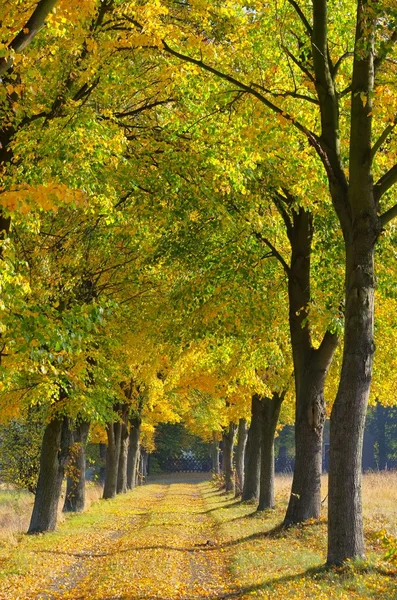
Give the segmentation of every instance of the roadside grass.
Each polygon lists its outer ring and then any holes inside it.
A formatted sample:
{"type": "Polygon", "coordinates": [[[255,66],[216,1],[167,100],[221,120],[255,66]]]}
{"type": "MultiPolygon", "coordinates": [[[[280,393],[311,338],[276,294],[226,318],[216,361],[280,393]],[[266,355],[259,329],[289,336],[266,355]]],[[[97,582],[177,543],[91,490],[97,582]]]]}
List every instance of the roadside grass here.
{"type": "MultiPolygon", "coordinates": [[[[17,543],[21,535],[27,531],[29,524],[34,501],[34,495],[25,490],[15,489],[11,486],[0,484],[0,549],[5,545],[12,545],[17,543]]],[[[86,488],[86,510],[90,507],[92,503],[97,502],[100,498],[102,494],[102,488],[97,484],[92,482],[88,482],[86,488]]],[[[64,520],[65,516],[62,512],[64,494],[65,490],[65,485],[59,506],[58,515],[58,522],[60,523],[64,520]]]]}
{"type": "Polygon", "coordinates": [[[4,485],[0,486],[0,548],[5,544],[12,544],[16,542],[19,534],[27,530],[33,505],[33,495],[27,491],[14,489],[4,485]]]}
{"type": "Polygon", "coordinates": [[[276,481],[277,508],[273,510],[257,513],[254,506],[247,503],[236,503],[234,498],[217,493],[209,486],[202,489],[213,516],[219,527],[219,534],[224,550],[228,555],[231,572],[236,588],[236,597],[243,598],[296,599],[337,600],[365,599],[388,600],[397,599],[397,568],[384,560],[385,550],[381,542],[379,530],[383,530],[395,536],[397,523],[397,472],[364,474],[363,479],[363,501],[367,550],[367,557],[365,561],[350,562],[339,568],[325,568],[327,531],[326,516],[327,478],[323,477],[323,508],[320,520],[306,523],[283,531],[279,526],[285,513],[291,482],[291,476],[277,476],[276,481]]]}

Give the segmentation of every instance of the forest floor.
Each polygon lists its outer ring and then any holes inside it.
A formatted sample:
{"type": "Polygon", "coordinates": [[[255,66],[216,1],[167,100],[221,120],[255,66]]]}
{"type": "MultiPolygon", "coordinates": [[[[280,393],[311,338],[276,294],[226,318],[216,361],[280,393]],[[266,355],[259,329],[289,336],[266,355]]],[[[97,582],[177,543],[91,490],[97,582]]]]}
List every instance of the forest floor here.
{"type": "Polygon", "coordinates": [[[323,567],[326,554],[326,518],[284,531],[278,528],[288,495],[289,478],[278,479],[278,509],[256,514],[254,506],[239,502],[223,493],[203,477],[195,475],[159,477],[151,479],[148,484],[113,500],[96,502],[83,514],[67,517],[56,532],[34,536],[21,536],[12,543],[0,546],[0,600],[159,600],[225,600],[235,598],[247,599],[251,598],[341,600],[362,599],[387,600],[397,599],[397,567],[383,560],[386,551],[382,544],[380,531],[386,529],[394,536],[397,519],[397,475],[388,474],[381,480],[374,475],[369,490],[377,489],[378,493],[370,492],[371,508],[366,518],[367,562],[351,563],[340,569],[327,569],[323,567]]]}

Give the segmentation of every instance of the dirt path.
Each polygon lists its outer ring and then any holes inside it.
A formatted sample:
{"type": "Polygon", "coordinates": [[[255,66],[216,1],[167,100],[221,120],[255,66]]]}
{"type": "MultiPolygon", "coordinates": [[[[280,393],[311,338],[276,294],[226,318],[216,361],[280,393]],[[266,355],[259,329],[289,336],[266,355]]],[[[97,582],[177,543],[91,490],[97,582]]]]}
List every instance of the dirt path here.
{"type": "MultiPolygon", "coordinates": [[[[158,480],[122,497],[93,507],[86,516],[74,517],[64,527],[71,532],[45,547],[31,548],[31,553],[47,554],[49,574],[53,558],[56,562],[55,576],[46,578],[41,584],[40,591],[30,590],[30,594],[23,597],[41,600],[150,600],[155,599],[170,600],[181,599],[186,600],[219,599],[228,597],[229,588],[226,556],[218,543],[216,527],[203,496],[203,491],[209,493],[209,486],[193,475],[189,477],[158,480]],[[79,518],[82,524],[79,529],[79,518]]],[[[10,589],[8,593],[0,598],[12,599],[17,598],[10,589]]]]}

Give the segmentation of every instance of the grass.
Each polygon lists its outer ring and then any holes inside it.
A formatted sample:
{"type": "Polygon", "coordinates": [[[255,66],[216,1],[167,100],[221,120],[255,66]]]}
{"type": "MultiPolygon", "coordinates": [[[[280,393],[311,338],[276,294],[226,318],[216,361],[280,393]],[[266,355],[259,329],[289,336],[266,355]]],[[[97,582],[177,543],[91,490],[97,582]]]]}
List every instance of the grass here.
{"type": "Polygon", "coordinates": [[[207,494],[207,501],[212,508],[212,513],[219,525],[220,536],[229,552],[229,562],[232,575],[240,584],[241,598],[250,597],[279,599],[290,598],[298,599],[337,600],[365,599],[388,600],[397,598],[397,571],[391,564],[384,561],[385,550],[377,534],[382,529],[395,536],[397,523],[397,473],[372,473],[363,475],[363,504],[367,553],[366,561],[351,562],[340,568],[325,568],[326,550],[327,477],[323,477],[323,513],[319,521],[305,523],[285,531],[277,528],[283,519],[291,483],[291,476],[277,476],[276,483],[277,509],[258,514],[252,505],[242,503],[238,504],[231,497],[219,505],[217,496],[207,494]]]}
{"type": "Polygon", "coordinates": [[[27,530],[33,505],[33,495],[26,491],[13,489],[4,485],[0,487],[0,547],[6,543],[14,543],[19,534],[27,530]]]}
{"type": "MultiPolygon", "coordinates": [[[[34,495],[24,490],[13,489],[12,487],[1,483],[0,488],[0,549],[5,545],[13,544],[17,543],[21,535],[27,531],[29,525],[34,499],[34,495]]],[[[88,483],[86,487],[86,505],[87,509],[102,496],[102,488],[98,485],[94,483],[88,483]]],[[[62,512],[64,493],[64,489],[59,507],[58,516],[59,524],[63,521],[65,516],[62,512]]]]}

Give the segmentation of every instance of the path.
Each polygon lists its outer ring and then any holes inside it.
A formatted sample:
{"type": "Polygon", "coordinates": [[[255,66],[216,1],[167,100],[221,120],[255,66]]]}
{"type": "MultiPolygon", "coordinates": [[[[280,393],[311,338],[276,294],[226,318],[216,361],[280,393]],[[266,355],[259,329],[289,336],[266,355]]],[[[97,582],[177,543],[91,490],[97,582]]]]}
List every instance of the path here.
{"type": "MultiPolygon", "coordinates": [[[[209,484],[200,483],[200,477],[192,475],[181,478],[170,478],[156,481],[113,501],[100,503],[92,508],[88,514],[71,518],[64,528],[67,533],[53,543],[40,544],[38,548],[32,547],[31,552],[47,556],[48,573],[57,573],[52,579],[48,576],[41,584],[41,592],[32,591],[25,597],[40,600],[155,600],[193,600],[226,598],[230,589],[228,585],[229,577],[223,549],[218,544],[216,526],[201,491],[210,492],[209,484]],[[54,569],[50,568],[54,560],[54,569]]],[[[15,598],[10,590],[3,598],[10,600],[15,598]]]]}

